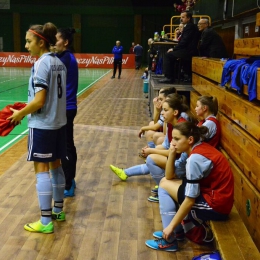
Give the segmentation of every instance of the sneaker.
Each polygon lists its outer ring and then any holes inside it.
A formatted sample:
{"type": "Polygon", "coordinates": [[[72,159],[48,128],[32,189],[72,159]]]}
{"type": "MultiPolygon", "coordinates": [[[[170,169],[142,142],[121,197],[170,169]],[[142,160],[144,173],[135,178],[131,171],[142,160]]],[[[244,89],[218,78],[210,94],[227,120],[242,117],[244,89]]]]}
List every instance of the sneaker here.
{"type": "Polygon", "coordinates": [[[210,226],[205,223],[201,225],[205,226],[204,227],[206,231],[206,235],[204,239],[202,240],[206,243],[209,243],[213,241],[214,240],[214,236],[212,231],[210,227],[210,226]]]}
{"type": "Polygon", "coordinates": [[[69,197],[74,197],[75,196],[74,192],[75,186],[72,184],[71,188],[68,190],[65,189],[64,192],[64,198],[69,197]]]}
{"type": "Polygon", "coordinates": [[[116,76],[112,76],[111,79],[114,79],[115,77],[116,76]]]}
{"type": "Polygon", "coordinates": [[[151,193],[158,194],[158,190],[159,186],[158,185],[154,185],[156,186],[151,190],[151,193]]]}
{"type": "Polygon", "coordinates": [[[58,213],[56,213],[52,211],[52,219],[56,220],[62,222],[60,221],[65,221],[66,217],[64,212],[62,211],[58,213]]]}
{"type": "Polygon", "coordinates": [[[157,202],[159,202],[159,198],[158,195],[154,195],[156,196],[152,196],[148,197],[148,201],[153,202],[159,203],[157,202]]]}
{"type": "Polygon", "coordinates": [[[54,231],[54,227],[52,222],[49,222],[48,225],[43,225],[40,220],[39,221],[32,223],[26,223],[28,224],[24,225],[24,229],[30,232],[47,233],[53,233],[54,231]]]}
{"type": "Polygon", "coordinates": [[[112,165],[110,165],[110,169],[122,180],[125,181],[128,177],[123,169],[118,168],[112,165]]]}
{"type": "MultiPolygon", "coordinates": [[[[176,233],[175,232],[175,236],[177,240],[178,241],[183,241],[185,239],[185,235],[184,231],[176,233]]],[[[158,239],[162,239],[163,237],[163,231],[155,231],[153,234],[154,237],[158,239]]]]}
{"type": "Polygon", "coordinates": [[[151,248],[156,250],[167,251],[177,251],[178,249],[178,245],[177,240],[175,240],[172,242],[167,242],[167,241],[163,239],[160,239],[156,240],[147,240],[145,243],[147,246],[151,248]]]}

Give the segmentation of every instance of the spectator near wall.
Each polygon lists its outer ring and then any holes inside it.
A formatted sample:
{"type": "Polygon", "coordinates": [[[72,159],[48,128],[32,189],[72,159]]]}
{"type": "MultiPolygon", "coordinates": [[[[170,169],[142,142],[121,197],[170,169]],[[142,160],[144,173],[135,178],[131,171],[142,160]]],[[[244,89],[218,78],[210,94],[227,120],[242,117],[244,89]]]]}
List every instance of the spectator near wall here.
{"type": "Polygon", "coordinates": [[[142,57],[143,51],[143,47],[139,44],[138,44],[134,47],[135,61],[135,69],[139,70],[140,66],[141,68],[142,57]]]}
{"type": "Polygon", "coordinates": [[[198,56],[198,51],[197,47],[200,36],[197,26],[193,23],[192,18],[192,14],[186,11],[181,14],[181,23],[185,24],[183,30],[182,35],[178,43],[174,49],[169,49],[165,56],[164,66],[165,74],[166,79],[159,80],[159,82],[164,83],[173,83],[175,79],[175,72],[174,70],[176,61],[179,59],[187,60],[186,71],[187,74],[191,73],[191,62],[192,56],[198,56]]]}
{"type": "Polygon", "coordinates": [[[227,58],[228,56],[225,45],[224,44],[222,39],[217,33],[214,29],[209,27],[209,20],[207,19],[200,19],[198,23],[198,27],[200,32],[202,32],[198,47],[200,56],[202,56],[214,58],[227,58]]]}

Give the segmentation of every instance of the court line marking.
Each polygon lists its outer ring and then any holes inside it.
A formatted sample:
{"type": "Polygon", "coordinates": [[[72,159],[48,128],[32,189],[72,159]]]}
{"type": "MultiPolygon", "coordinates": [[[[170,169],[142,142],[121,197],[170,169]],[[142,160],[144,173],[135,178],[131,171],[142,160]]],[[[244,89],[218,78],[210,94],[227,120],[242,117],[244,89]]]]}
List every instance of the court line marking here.
{"type": "Polygon", "coordinates": [[[0,84],[3,83],[14,80],[16,80],[16,78],[12,78],[12,79],[1,81],[0,80],[0,84]]]}
{"type": "Polygon", "coordinates": [[[21,137],[23,137],[25,133],[26,133],[30,130],[28,129],[26,130],[20,134],[16,137],[14,138],[10,141],[0,148],[0,152],[8,146],[12,144],[14,142],[21,137]]]}
{"type": "MultiPolygon", "coordinates": [[[[22,136],[27,132],[30,130],[28,129],[26,130],[10,141],[6,144],[4,146],[0,147],[0,152],[6,148],[6,147],[10,145],[15,141],[22,136]]],[[[109,70],[108,72],[102,75],[97,79],[82,90],[77,94],[77,96],[86,90],[99,80],[113,70],[109,70]]]]}
{"type": "Polygon", "coordinates": [[[89,88],[95,83],[103,77],[112,71],[113,70],[109,70],[109,71],[102,75],[97,79],[82,90],[81,91],[77,93],[77,97],[78,96],[83,92],[87,90],[89,88]]]}
{"type": "Polygon", "coordinates": [[[13,103],[18,102],[27,103],[28,101],[29,100],[24,101],[14,100],[9,100],[3,99],[5,100],[0,100],[0,102],[12,102],[13,103]]]}

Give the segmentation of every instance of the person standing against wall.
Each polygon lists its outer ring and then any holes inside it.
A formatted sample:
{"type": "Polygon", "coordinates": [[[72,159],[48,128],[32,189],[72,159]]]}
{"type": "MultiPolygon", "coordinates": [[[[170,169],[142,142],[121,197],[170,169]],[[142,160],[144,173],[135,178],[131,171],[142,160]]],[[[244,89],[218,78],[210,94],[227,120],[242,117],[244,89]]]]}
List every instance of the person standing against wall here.
{"type": "Polygon", "coordinates": [[[134,54],[134,50],[135,44],[133,41],[132,44],[129,50],[129,54],[134,54]]]}
{"type": "Polygon", "coordinates": [[[116,73],[117,69],[117,66],[119,71],[118,75],[118,79],[120,79],[121,75],[122,67],[122,58],[123,50],[123,46],[121,46],[121,42],[120,41],[116,41],[116,45],[113,47],[112,52],[114,55],[114,60],[113,77],[112,75],[111,79],[115,78],[116,73]]]}
{"type": "Polygon", "coordinates": [[[78,79],[78,64],[76,59],[73,53],[73,36],[75,32],[76,32],[74,28],[59,28],[56,37],[57,41],[56,46],[57,57],[64,63],[67,69],[66,94],[66,110],[67,122],[66,126],[67,150],[67,154],[66,158],[62,159],[62,165],[66,180],[66,183],[64,193],[64,197],[73,197],[76,184],[74,179],[76,174],[77,153],[74,141],[74,119],[77,113],[77,101],[78,79]]]}
{"type": "Polygon", "coordinates": [[[134,47],[135,61],[135,69],[138,70],[140,69],[142,61],[143,47],[139,44],[138,44],[134,47]]]}
{"type": "Polygon", "coordinates": [[[209,20],[207,19],[200,19],[198,23],[198,28],[201,33],[201,38],[199,42],[199,46],[198,48],[200,56],[214,58],[227,58],[228,56],[225,45],[222,39],[214,29],[209,26],[209,20]]]}

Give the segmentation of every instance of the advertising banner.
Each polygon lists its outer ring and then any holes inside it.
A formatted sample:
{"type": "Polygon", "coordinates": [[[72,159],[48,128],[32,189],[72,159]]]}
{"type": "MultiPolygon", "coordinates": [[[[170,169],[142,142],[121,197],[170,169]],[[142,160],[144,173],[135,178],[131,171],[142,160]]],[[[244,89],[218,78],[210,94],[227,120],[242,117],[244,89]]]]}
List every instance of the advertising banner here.
{"type": "MultiPolygon", "coordinates": [[[[77,60],[79,69],[80,68],[113,68],[113,64],[114,54],[84,54],[74,53],[77,60]]],[[[34,57],[27,53],[0,52],[0,67],[31,67],[35,62],[38,58],[34,56],[34,57]]],[[[135,58],[134,54],[123,54],[122,67],[124,69],[130,69],[135,68],[135,58]]]]}

